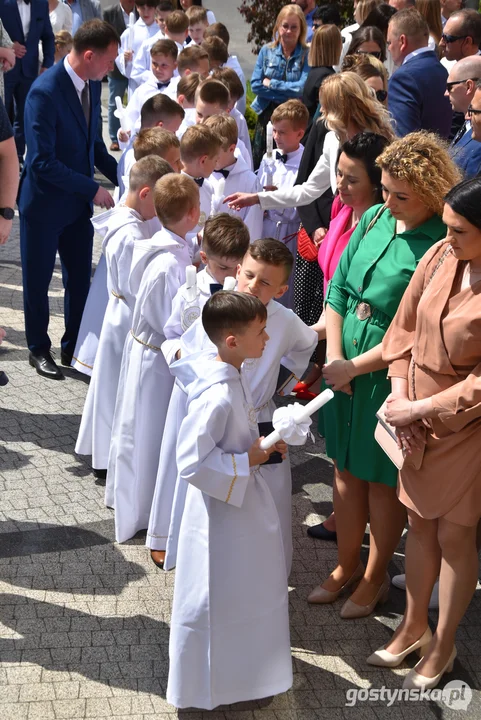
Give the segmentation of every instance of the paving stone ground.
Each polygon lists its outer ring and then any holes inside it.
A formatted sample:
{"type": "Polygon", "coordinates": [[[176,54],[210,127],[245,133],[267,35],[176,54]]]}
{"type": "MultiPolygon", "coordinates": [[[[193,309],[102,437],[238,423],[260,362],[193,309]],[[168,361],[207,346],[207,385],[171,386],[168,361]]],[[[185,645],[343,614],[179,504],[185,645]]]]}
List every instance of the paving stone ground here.
{"type": "MultiPolygon", "coordinates": [[[[161,572],[150,561],[142,536],[122,545],[114,542],[113,513],[103,505],[103,485],[93,477],[90,464],[73,453],[87,387],[86,377],[68,369],[63,383],[40,378],[29,366],[23,328],[22,295],[18,218],[8,245],[0,248],[0,325],[7,329],[7,340],[0,348],[0,368],[7,372],[11,382],[0,390],[0,709],[4,720],[30,720],[76,718],[130,720],[169,720],[176,717],[197,720],[356,720],[481,717],[481,591],[479,587],[457,635],[458,660],[448,680],[463,680],[472,688],[473,698],[467,710],[454,710],[442,702],[371,702],[361,701],[349,708],[347,693],[374,688],[398,689],[414,658],[394,671],[370,668],[364,659],[388,638],[403,612],[404,594],[393,588],[388,603],[367,619],[343,622],[339,617],[342,599],[331,606],[309,607],[306,602],[307,593],[335,566],[336,546],[307,538],[305,528],[329,514],[332,484],[332,467],[324,455],[322,439],[292,452],[293,484],[294,563],[290,583],[290,611],[294,677],[293,689],[282,696],[220,708],[213,712],[177,711],[165,701],[168,666],[168,641],[174,574],[161,572]]],[[[63,328],[63,296],[60,268],[57,264],[51,286],[51,336],[57,352],[63,328]]],[[[402,541],[389,568],[391,575],[403,570],[404,550],[402,541]]],[[[437,611],[430,612],[430,624],[435,628],[437,611]]],[[[100,244],[97,240],[94,259],[98,260],[100,244]]]]}

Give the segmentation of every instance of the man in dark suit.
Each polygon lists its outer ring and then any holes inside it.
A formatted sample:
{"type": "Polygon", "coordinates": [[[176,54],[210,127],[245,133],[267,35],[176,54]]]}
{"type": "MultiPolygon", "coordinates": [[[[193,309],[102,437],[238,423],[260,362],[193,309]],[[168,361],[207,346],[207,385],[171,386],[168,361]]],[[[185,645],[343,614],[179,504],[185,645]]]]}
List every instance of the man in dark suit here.
{"type": "Polygon", "coordinates": [[[14,129],[15,140],[20,161],[22,161],[25,150],[24,121],[24,109],[26,97],[33,82],[39,73],[39,41],[43,49],[43,63],[40,73],[53,65],[55,49],[54,37],[49,17],[48,0],[0,0],[0,18],[8,34],[13,42],[13,48],[16,58],[15,66],[5,76],[5,105],[14,129]]]}
{"type": "MultiPolygon", "coordinates": [[[[477,82],[481,77],[481,56],[473,55],[457,61],[451,69],[448,79],[446,92],[450,100],[453,110],[465,117],[475,95],[477,82]]],[[[465,119],[461,127],[456,134],[450,146],[450,153],[453,159],[461,170],[466,179],[477,176],[481,170],[481,143],[474,139],[471,119],[465,119]]]]}
{"type": "MultiPolygon", "coordinates": [[[[128,84],[128,80],[115,65],[114,70],[108,75],[109,93],[108,116],[109,134],[111,141],[110,150],[119,150],[117,135],[120,125],[119,119],[115,117],[114,112],[116,108],[115,101],[116,96],[123,98],[127,90],[128,84]]],[[[135,12],[136,19],[138,19],[138,15],[135,10],[135,4],[134,0],[118,0],[116,4],[111,5],[106,8],[103,13],[103,19],[111,24],[116,30],[119,36],[124,32],[128,24],[130,12],[135,12]]]]}
{"type": "Polygon", "coordinates": [[[92,255],[93,229],[91,223],[92,203],[107,208],[114,206],[111,194],[93,179],[95,166],[115,184],[117,163],[108,153],[104,143],[98,137],[98,128],[101,87],[99,82],[112,68],[118,52],[119,36],[107,22],[96,19],[84,23],[74,37],[72,50],[66,58],[40,77],[32,86],[25,105],[25,128],[28,151],[20,184],[18,203],[20,215],[21,249],[26,335],[30,353],[29,361],[39,374],[58,379],[64,376],[50,354],[48,289],[55,263],[56,251],[60,255],[65,293],[65,332],[61,341],[61,360],[63,365],[70,365],[90,282],[92,255]]]}
{"type": "Polygon", "coordinates": [[[440,64],[435,52],[428,49],[429,31],[426,21],[415,8],[398,11],[391,19],[388,28],[387,43],[394,62],[398,67],[389,81],[388,92],[388,108],[395,121],[395,131],[400,136],[404,136],[411,132],[422,129],[435,132],[446,138],[450,135],[452,111],[448,98],[445,97],[447,70],[440,64]]]}

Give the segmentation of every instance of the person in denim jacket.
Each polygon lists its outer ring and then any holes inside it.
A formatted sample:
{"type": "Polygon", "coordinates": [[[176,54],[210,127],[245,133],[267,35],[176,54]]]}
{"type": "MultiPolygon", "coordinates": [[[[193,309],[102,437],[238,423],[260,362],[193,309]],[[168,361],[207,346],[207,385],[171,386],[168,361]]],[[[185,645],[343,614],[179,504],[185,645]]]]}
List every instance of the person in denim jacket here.
{"type": "Polygon", "coordinates": [[[273,33],[274,41],[261,49],[251,79],[251,88],[257,95],[251,107],[258,115],[253,146],[254,169],[258,168],[266,148],[266,128],[275,107],[289,99],[301,97],[309,69],[306,43],[307,27],[304,14],[296,4],[290,4],[283,7],[277,17],[273,33]]]}

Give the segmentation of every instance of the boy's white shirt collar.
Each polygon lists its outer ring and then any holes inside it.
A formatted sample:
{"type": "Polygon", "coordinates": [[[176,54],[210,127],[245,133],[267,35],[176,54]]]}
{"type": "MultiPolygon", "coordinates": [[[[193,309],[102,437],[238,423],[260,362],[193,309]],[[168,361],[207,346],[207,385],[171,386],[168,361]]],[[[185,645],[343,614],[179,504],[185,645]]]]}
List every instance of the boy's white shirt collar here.
{"type": "MultiPolygon", "coordinates": [[[[239,174],[246,171],[246,170],[252,172],[243,157],[241,153],[236,158],[236,162],[222,169],[229,170],[229,177],[239,174]]],[[[219,175],[221,171],[214,171],[214,175],[219,175]]]]}

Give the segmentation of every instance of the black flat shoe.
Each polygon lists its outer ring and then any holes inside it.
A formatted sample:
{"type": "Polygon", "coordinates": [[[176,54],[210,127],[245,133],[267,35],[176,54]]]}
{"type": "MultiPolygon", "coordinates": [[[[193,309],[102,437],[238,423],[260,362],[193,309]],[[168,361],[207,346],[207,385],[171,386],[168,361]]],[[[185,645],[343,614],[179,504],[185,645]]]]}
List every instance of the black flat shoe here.
{"type": "Polygon", "coordinates": [[[328,541],[337,541],[337,531],[331,531],[325,528],[323,523],[308,527],[307,532],[308,536],[317,539],[328,541]]]}
{"type": "Polygon", "coordinates": [[[39,375],[52,379],[61,380],[65,378],[61,370],[53,359],[49,351],[35,352],[30,352],[29,357],[29,364],[33,367],[39,375]]]}
{"type": "Polygon", "coordinates": [[[92,468],[95,478],[98,479],[105,480],[107,476],[107,469],[98,469],[92,468]]]}
{"type": "Polygon", "coordinates": [[[61,353],[61,363],[63,366],[70,367],[71,365],[72,360],[72,356],[69,355],[63,351],[61,353]]]}

